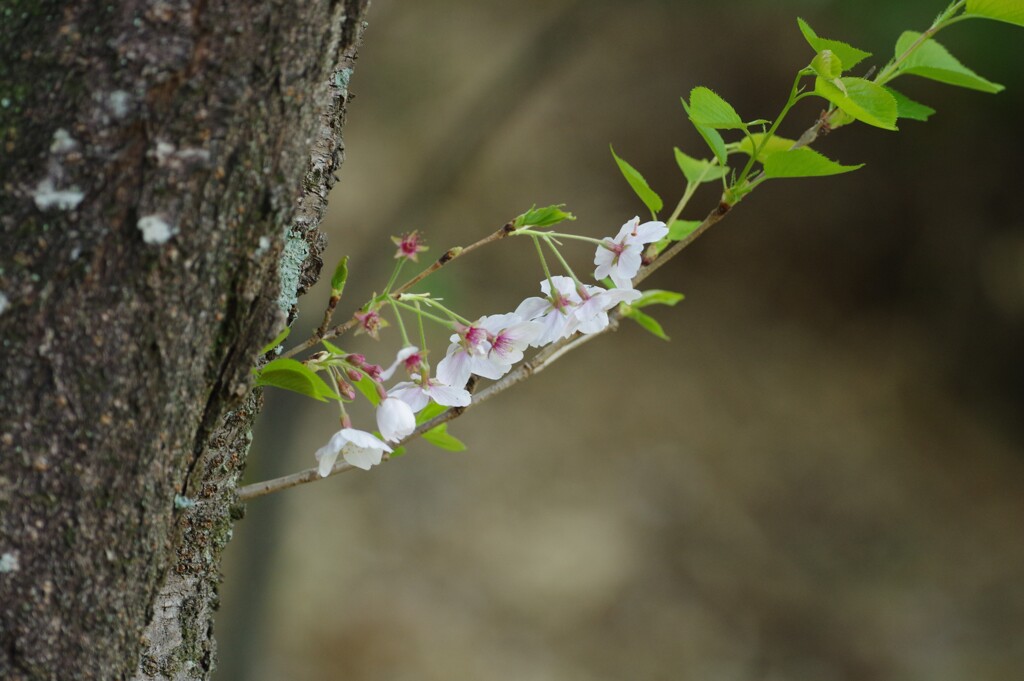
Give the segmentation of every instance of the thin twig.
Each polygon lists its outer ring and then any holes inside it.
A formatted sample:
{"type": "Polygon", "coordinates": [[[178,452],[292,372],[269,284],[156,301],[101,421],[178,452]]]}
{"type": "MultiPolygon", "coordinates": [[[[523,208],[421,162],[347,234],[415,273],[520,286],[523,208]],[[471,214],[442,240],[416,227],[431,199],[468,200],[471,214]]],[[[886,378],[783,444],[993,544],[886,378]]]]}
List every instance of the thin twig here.
{"type": "MultiPolygon", "coordinates": [[[[396,298],[402,293],[407,291],[428,276],[458,258],[483,246],[501,239],[507,236],[516,229],[510,221],[491,234],[465,247],[455,247],[450,249],[428,267],[391,292],[391,296],[396,298]]],[[[281,357],[289,358],[316,345],[322,340],[334,338],[344,334],[350,330],[358,323],[358,319],[354,315],[349,320],[329,330],[324,330],[325,324],[312,336],[302,343],[283,353],[281,357]]],[[[330,318],[331,312],[330,306],[325,316],[325,322],[330,318]]]]}
{"type": "MultiPolygon", "coordinates": [[[[472,408],[531,376],[541,372],[562,357],[598,336],[617,329],[621,314],[617,309],[610,316],[610,324],[604,329],[596,333],[568,338],[552,344],[539,351],[535,356],[474,396],[469,406],[453,408],[420,425],[408,436],[399,441],[396,446],[401,446],[443,423],[453,420],[472,408]]],[[[270,480],[249,484],[238,489],[238,496],[242,502],[293,487],[317,481],[323,479],[316,468],[309,468],[302,471],[270,480]]],[[[723,204],[710,213],[693,232],[660,255],[656,260],[640,270],[633,283],[638,284],[650,276],[660,267],[692,243],[703,233],[727,214],[729,207],[723,204]]],[[[465,249],[455,257],[506,234],[506,227],[465,249]]],[[[337,462],[327,477],[346,472],[355,468],[343,461],[337,462]]],[[[427,275],[422,273],[412,279],[395,292],[401,292],[427,275]]],[[[385,455],[384,460],[390,459],[385,455]]]]}

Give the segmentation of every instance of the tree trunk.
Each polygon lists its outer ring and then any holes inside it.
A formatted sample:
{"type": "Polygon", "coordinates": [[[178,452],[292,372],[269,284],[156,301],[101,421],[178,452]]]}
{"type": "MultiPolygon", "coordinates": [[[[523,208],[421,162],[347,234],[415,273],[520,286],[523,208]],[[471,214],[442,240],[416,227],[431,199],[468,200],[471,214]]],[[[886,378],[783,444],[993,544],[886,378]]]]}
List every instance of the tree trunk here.
{"type": "Polygon", "coordinates": [[[231,534],[234,487],[244,462],[259,397],[249,391],[249,368],[292,310],[296,295],[318,276],[322,238],[316,228],[342,152],[340,133],[348,85],[368,0],[238,3],[225,0],[124,0],[120,4],[7,0],[0,9],[0,491],[0,679],[209,678],[215,660],[211,628],[221,550],[231,534]]]}

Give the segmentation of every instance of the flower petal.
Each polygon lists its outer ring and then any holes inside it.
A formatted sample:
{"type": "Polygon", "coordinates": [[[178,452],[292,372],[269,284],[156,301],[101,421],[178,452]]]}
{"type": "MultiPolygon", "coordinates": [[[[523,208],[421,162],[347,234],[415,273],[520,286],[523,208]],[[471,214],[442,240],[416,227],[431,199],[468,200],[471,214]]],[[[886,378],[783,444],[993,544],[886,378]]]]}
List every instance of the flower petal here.
{"type": "Polygon", "coordinates": [[[450,406],[457,407],[468,406],[472,400],[470,393],[463,388],[458,388],[435,382],[424,388],[424,392],[437,403],[444,406],[450,406]]]}
{"type": "Polygon", "coordinates": [[[464,387],[470,378],[471,370],[470,354],[463,346],[457,343],[453,343],[449,347],[445,358],[438,363],[436,371],[437,378],[446,385],[464,387]]]}

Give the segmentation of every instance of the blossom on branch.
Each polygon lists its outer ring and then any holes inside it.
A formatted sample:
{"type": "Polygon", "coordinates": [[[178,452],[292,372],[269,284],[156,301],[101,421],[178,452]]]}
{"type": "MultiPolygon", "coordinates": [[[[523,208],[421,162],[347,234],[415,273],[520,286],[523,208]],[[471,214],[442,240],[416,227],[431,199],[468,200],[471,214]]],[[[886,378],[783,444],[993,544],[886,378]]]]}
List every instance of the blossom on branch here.
{"type": "Polygon", "coordinates": [[[327,444],[317,450],[315,456],[318,462],[318,472],[321,477],[327,477],[331,472],[339,455],[343,457],[345,461],[354,467],[367,470],[381,462],[384,452],[391,452],[392,448],[371,433],[351,428],[343,428],[331,437],[327,444]]]}
{"type": "Polygon", "coordinates": [[[423,244],[422,236],[418,234],[417,229],[411,232],[406,234],[401,237],[391,237],[391,239],[398,247],[394,256],[396,258],[404,258],[415,263],[418,259],[418,253],[428,250],[423,244]]]}
{"type": "Polygon", "coordinates": [[[615,239],[605,238],[596,251],[594,259],[595,268],[594,277],[599,281],[609,276],[618,289],[632,289],[632,279],[638,272],[641,266],[644,247],[665,237],[669,230],[663,222],[651,221],[640,224],[638,216],[622,225],[615,239]]]}
{"type": "Polygon", "coordinates": [[[517,307],[515,314],[523,319],[538,322],[541,326],[541,332],[528,344],[534,347],[540,347],[569,336],[575,331],[578,321],[573,313],[581,300],[575,289],[575,283],[571,278],[563,276],[553,276],[549,279],[544,279],[540,285],[545,297],[531,297],[526,299],[517,307]]]}
{"type": "Polygon", "coordinates": [[[390,396],[405,401],[415,414],[425,408],[431,399],[438,404],[445,406],[458,407],[468,406],[472,400],[470,393],[462,387],[454,387],[445,383],[438,378],[431,378],[414,374],[411,381],[403,382],[396,385],[388,392],[390,396]]]}
{"type": "Polygon", "coordinates": [[[388,397],[381,402],[377,409],[376,416],[378,428],[385,441],[396,442],[409,435],[415,430],[416,424],[415,415],[407,402],[395,397],[388,397]]]}

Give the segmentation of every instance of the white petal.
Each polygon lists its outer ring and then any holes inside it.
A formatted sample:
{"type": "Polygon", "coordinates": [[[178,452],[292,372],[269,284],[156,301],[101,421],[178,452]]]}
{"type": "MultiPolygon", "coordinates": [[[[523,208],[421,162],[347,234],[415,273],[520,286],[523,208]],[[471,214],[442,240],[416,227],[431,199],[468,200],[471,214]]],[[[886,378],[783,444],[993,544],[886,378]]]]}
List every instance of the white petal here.
{"type": "Polygon", "coordinates": [[[552,307],[550,300],[540,297],[530,297],[521,302],[514,313],[524,319],[531,320],[538,318],[547,313],[552,307]]]}
{"type": "Polygon", "coordinates": [[[459,388],[443,385],[435,382],[426,388],[424,391],[428,396],[440,405],[457,407],[468,406],[472,399],[470,393],[463,388],[459,388]]]}
{"type": "Polygon", "coordinates": [[[526,320],[515,313],[507,313],[486,316],[481,318],[475,325],[483,328],[493,335],[498,334],[505,329],[526,320]]]}
{"type": "Polygon", "coordinates": [[[467,383],[471,374],[469,353],[457,343],[453,343],[449,347],[445,358],[438,363],[436,374],[439,380],[446,385],[464,387],[467,383]]]}
{"type": "Polygon", "coordinates": [[[330,473],[338,457],[340,450],[331,448],[328,444],[316,451],[315,455],[318,462],[318,472],[321,477],[327,477],[330,473]]]}
{"type": "Polygon", "coordinates": [[[472,374],[494,380],[500,378],[511,369],[511,363],[504,362],[499,359],[492,359],[480,357],[472,357],[469,366],[472,374]]]}
{"type": "Polygon", "coordinates": [[[646,244],[655,242],[661,239],[669,233],[666,224],[658,221],[649,221],[638,226],[635,231],[635,236],[631,234],[628,238],[629,241],[636,243],[646,244]]]}
{"type": "Polygon", "coordinates": [[[420,385],[410,382],[402,382],[393,387],[387,394],[392,397],[402,400],[408,404],[414,413],[418,412],[428,405],[429,399],[422,389],[420,385]]]}
{"type": "Polygon", "coordinates": [[[594,278],[599,281],[608,276],[616,263],[616,254],[612,251],[606,248],[599,246],[595,254],[594,263],[597,267],[594,273],[594,278]]]}
{"type": "Polygon", "coordinates": [[[384,450],[379,448],[365,447],[361,447],[350,444],[344,447],[342,451],[342,455],[347,463],[353,466],[364,470],[368,470],[374,465],[380,464],[382,460],[384,450]]]}
{"type": "Polygon", "coordinates": [[[607,313],[600,310],[597,314],[590,317],[586,320],[578,323],[577,330],[584,334],[590,334],[600,332],[609,325],[609,318],[607,313]]]}
{"type": "Polygon", "coordinates": [[[385,443],[371,433],[351,428],[344,428],[341,432],[345,434],[346,439],[351,443],[358,447],[367,448],[379,448],[385,451],[392,452],[391,448],[385,443]]]}

